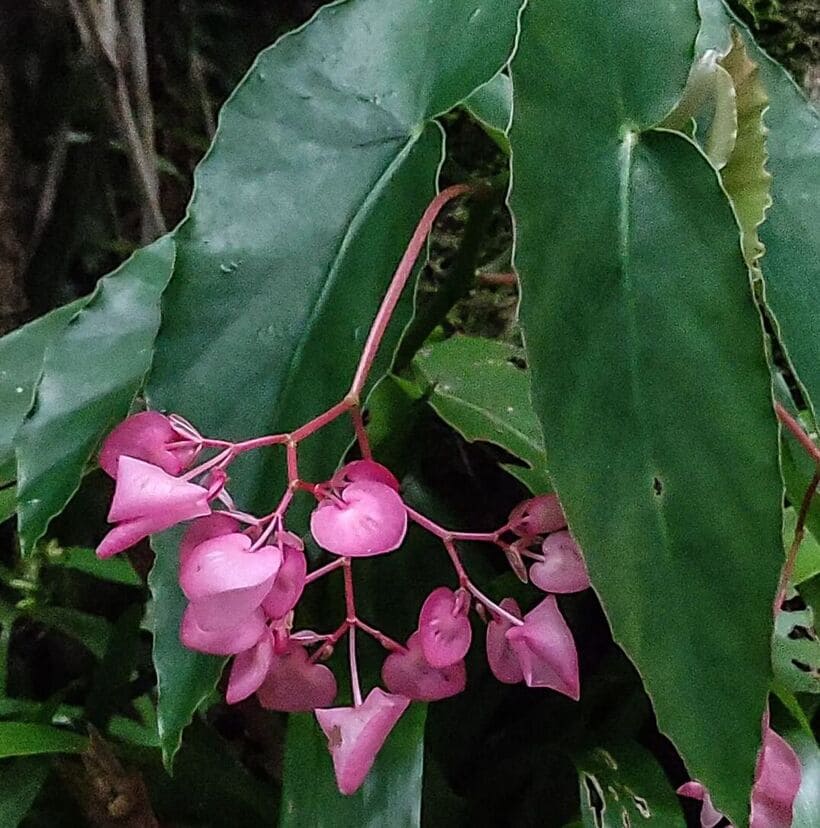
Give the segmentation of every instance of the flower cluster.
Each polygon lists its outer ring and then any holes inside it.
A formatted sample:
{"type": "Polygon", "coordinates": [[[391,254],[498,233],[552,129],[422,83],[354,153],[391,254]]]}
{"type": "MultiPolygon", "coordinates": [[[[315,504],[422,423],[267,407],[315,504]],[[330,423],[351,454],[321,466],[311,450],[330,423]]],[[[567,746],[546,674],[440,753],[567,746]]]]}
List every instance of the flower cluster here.
{"type": "Polygon", "coordinates": [[[328,741],[340,790],[347,795],[359,789],[387,736],[411,701],[436,701],[462,692],[467,682],[465,659],[473,638],[470,610],[477,609],[486,623],[486,651],[490,669],[499,681],[553,689],[577,700],[580,694],[577,653],[573,637],[556,603],[555,594],[580,591],[590,586],[584,560],[569,532],[556,495],[533,497],[513,510],[506,524],[492,533],[450,531],[409,507],[402,498],[399,482],[387,468],[373,460],[356,407],[343,402],[297,432],[235,443],[205,438],[182,418],[144,411],[125,420],[107,437],[100,455],[100,466],[117,481],[108,520],[115,524],[96,550],[101,557],[112,556],[152,533],[189,521],[179,547],[179,583],[188,603],[181,622],[180,639],[191,650],[232,658],[226,701],[234,704],[255,694],[263,708],[287,712],[313,711],[328,741]],[[454,567],[456,584],[436,587],[422,604],[416,629],[402,645],[364,621],[356,611],[352,564],[356,558],[384,555],[400,548],[411,521],[439,538],[454,567]],[[276,510],[259,518],[237,510],[227,489],[229,464],[242,452],[276,443],[286,447],[289,485],[276,510]],[[502,551],[517,575],[548,594],[525,615],[511,597],[496,603],[477,587],[464,568],[458,546],[463,541],[484,542],[502,551]],[[346,464],[324,483],[309,483],[298,478],[298,441],[347,411],[352,416],[363,458],[346,464]],[[306,585],[338,569],[343,571],[346,603],[343,622],[329,634],[294,628],[295,611],[306,585]],[[310,572],[302,540],[285,527],[286,512],[296,493],[302,491],[316,498],[309,529],[316,543],[333,557],[330,562],[310,572]],[[383,685],[362,696],[356,659],[356,631],[373,637],[388,651],[382,667],[383,685]],[[348,636],[353,705],[333,708],[338,688],[334,674],[324,662],[344,636],[348,636]],[[194,466],[203,453],[213,455],[194,466]]]}

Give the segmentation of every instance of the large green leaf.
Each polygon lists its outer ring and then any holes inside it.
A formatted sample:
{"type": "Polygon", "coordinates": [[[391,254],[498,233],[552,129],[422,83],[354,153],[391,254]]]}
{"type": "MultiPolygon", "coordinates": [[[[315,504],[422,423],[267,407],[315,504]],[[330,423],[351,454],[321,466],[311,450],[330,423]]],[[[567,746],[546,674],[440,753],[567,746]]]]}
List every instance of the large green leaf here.
{"type": "Polygon", "coordinates": [[[509,142],[507,135],[511,118],[513,95],[512,83],[509,74],[499,73],[472,93],[464,103],[464,106],[505,153],[509,154],[509,142]]]}
{"type": "Polygon", "coordinates": [[[126,415],[151,363],[154,341],[159,325],[159,299],[170,277],[175,247],[171,236],[166,236],[138,252],[111,275],[102,280],[93,296],[46,348],[42,376],[37,387],[34,405],[15,438],[18,472],[18,523],[22,550],[29,553],[45,532],[50,520],[61,511],[78,487],[85,467],[103,435],[126,415]]]}
{"type": "MultiPolygon", "coordinates": [[[[291,429],[321,412],[345,394],[375,310],[418,218],[433,192],[441,151],[441,132],[432,117],[455,106],[507,62],[516,35],[518,4],[503,0],[466,0],[432,4],[424,0],[359,0],[324,7],[310,23],[263,52],[224,108],[214,145],[197,171],[195,194],[186,220],[178,231],[175,273],[163,300],[163,318],[148,395],[153,406],[179,412],[207,433],[232,439],[291,429]]],[[[175,591],[176,564],[165,561],[152,577],[157,613],[156,667],[162,679],[158,716],[172,754],[178,731],[218,675],[221,660],[196,657],[196,663],[174,642],[181,604],[175,591]]],[[[266,508],[280,497],[283,480],[281,453],[269,452],[242,459],[232,471],[231,490],[243,508],[266,508]]],[[[342,422],[306,442],[300,452],[300,472],[307,480],[328,477],[349,440],[350,431],[342,422]]],[[[384,353],[388,356],[402,319],[392,325],[384,353]]],[[[156,544],[159,555],[175,555],[172,543],[156,544]]]]}
{"type": "Polygon", "coordinates": [[[420,815],[426,705],[414,704],[402,716],[377,757],[373,769],[360,790],[350,797],[342,796],[336,788],[326,739],[319,729],[313,716],[309,714],[291,715],[289,721],[283,775],[284,782],[280,820],[280,828],[299,828],[308,824],[312,828],[380,828],[387,825],[405,828],[420,825],[420,815]]]}
{"type": "Polygon", "coordinates": [[[46,725],[30,723],[12,722],[0,722],[0,758],[26,756],[55,753],[80,753],[87,747],[88,739],[78,734],[46,725]]]}
{"type": "Polygon", "coordinates": [[[748,55],[759,67],[759,74],[769,98],[769,108],[764,117],[767,129],[768,170],[772,175],[772,204],[759,234],[767,252],[761,261],[766,287],[766,300],[778,323],[781,340],[816,412],[820,399],[820,302],[820,224],[817,220],[816,204],[820,195],[820,117],[785,70],[756,45],[747,28],[718,0],[697,0],[704,22],[697,44],[699,53],[710,48],[725,49],[730,40],[730,25],[736,25],[743,35],[748,55]]]}
{"type": "Polygon", "coordinates": [[[670,110],[685,84],[698,22],[691,1],[571,4],[535,0],[524,13],[519,51],[511,64],[516,100],[510,137],[513,151],[513,205],[518,243],[516,262],[522,284],[521,314],[532,375],[534,406],[543,427],[550,471],[616,638],[639,668],[661,727],[674,742],[692,775],[708,785],[718,806],[739,825],[746,825],[762,715],[770,678],[771,605],[783,556],[780,532],[782,487],[777,460],[777,433],[761,327],[738,242],[738,227],[715,173],[697,147],[681,134],[648,130],[670,110]]]}
{"type": "Polygon", "coordinates": [[[46,760],[38,758],[4,759],[0,765],[0,828],[16,828],[23,821],[44,783],[49,771],[49,766],[46,760]]]}
{"type": "Polygon", "coordinates": [[[57,309],[0,339],[0,482],[7,482],[16,478],[13,441],[18,430],[31,405],[35,387],[40,376],[45,351],[49,344],[88,300],[82,299],[57,309]]]}
{"type": "Polygon", "coordinates": [[[532,407],[528,373],[515,364],[521,352],[513,346],[488,339],[456,336],[442,342],[428,344],[415,356],[414,365],[423,380],[430,385],[428,400],[438,415],[459,432],[467,441],[484,441],[494,443],[525,462],[526,466],[504,464],[505,468],[536,493],[551,491],[546,466],[546,460],[540,426],[532,407]]]}
{"type": "Polygon", "coordinates": [[[584,828],[620,828],[631,825],[646,825],[661,828],[683,828],[685,822],[679,802],[668,780],[653,755],[634,742],[624,741],[613,746],[599,747],[575,758],[579,774],[579,780],[582,821],[584,828]]]}

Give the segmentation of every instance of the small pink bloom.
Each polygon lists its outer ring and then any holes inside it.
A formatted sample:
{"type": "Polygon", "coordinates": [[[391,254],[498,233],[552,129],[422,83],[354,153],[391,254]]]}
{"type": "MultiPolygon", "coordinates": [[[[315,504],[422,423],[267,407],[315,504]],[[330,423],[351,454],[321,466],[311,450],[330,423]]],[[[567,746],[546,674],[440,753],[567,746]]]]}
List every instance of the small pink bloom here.
{"type": "Polygon", "coordinates": [[[423,604],[419,618],[419,632],[421,648],[425,658],[430,665],[436,668],[448,667],[463,659],[470,647],[472,632],[468,615],[470,603],[468,594],[460,588],[456,593],[446,587],[439,587],[430,594],[423,604]]]}
{"type": "Polygon", "coordinates": [[[380,483],[388,486],[398,492],[400,488],[399,481],[388,468],[372,460],[363,459],[350,462],[336,472],[330,482],[334,488],[341,488],[354,482],[367,481],[380,483]]]}
{"type": "Polygon", "coordinates": [[[213,655],[234,655],[253,648],[267,631],[264,614],[260,609],[234,627],[218,630],[205,630],[199,625],[190,605],[185,611],[181,623],[180,638],[184,646],[189,649],[213,655]]]}
{"type": "Polygon", "coordinates": [[[382,668],[382,678],[389,691],[414,700],[430,702],[453,696],[463,691],[466,686],[466,668],[463,660],[442,668],[436,668],[430,665],[425,658],[421,646],[420,635],[417,630],[408,638],[406,651],[392,652],[386,659],[382,668]]]}
{"type": "Polygon", "coordinates": [[[99,462],[102,469],[113,478],[117,478],[119,458],[123,455],[148,462],[159,467],[171,475],[178,475],[192,462],[199,450],[197,445],[192,441],[190,445],[168,448],[169,444],[183,442],[184,438],[175,430],[170,420],[159,412],[147,411],[133,415],[122,422],[104,439],[99,455],[99,462]]]}
{"type": "Polygon", "coordinates": [[[210,514],[211,510],[208,501],[208,492],[202,487],[169,475],[160,468],[149,463],[123,455],[119,458],[117,482],[107,521],[118,524],[106,536],[97,549],[97,556],[107,558],[130,547],[143,538],[151,534],[163,531],[180,522],[210,514]]]}
{"type": "Polygon", "coordinates": [[[533,564],[529,571],[530,579],[535,585],[546,592],[559,593],[569,593],[582,591],[588,588],[590,583],[585,563],[580,549],[568,531],[560,531],[549,535],[543,542],[542,547],[543,560],[533,564]]]}
{"type": "MultiPolygon", "coordinates": [[[[764,716],[764,732],[762,749],[758,757],[754,785],[752,789],[750,828],[791,828],[793,817],[793,804],[800,787],[802,774],[799,759],[790,745],[768,726],[768,710],[764,716]]],[[[702,801],[701,828],[713,828],[724,816],[713,806],[708,790],[699,782],[693,781],[684,784],[678,789],[677,794],[702,801]]]]}
{"type": "Polygon", "coordinates": [[[363,479],[346,485],[338,495],[331,495],[321,501],[311,515],[311,532],[319,545],[334,554],[352,557],[371,556],[393,551],[401,545],[407,529],[407,514],[402,501],[397,492],[388,485],[363,479]]]}
{"type": "Polygon", "coordinates": [[[316,717],[327,738],[339,790],[346,795],[353,794],[360,788],[389,734],[410,703],[408,698],[387,693],[376,687],[368,695],[362,704],[356,707],[316,709],[316,717]]]}
{"type": "Polygon", "coordinates": [[[526,500],[514,508],[510,515],[508,523],[510,530],[521,536],[541,535],[563,529],[568,525],[560,503],[556,494],[547,494],[526,500]]]}
{"type": "Polygon", "coordinates": [[[252,541],[246,534],[231,533],[206,540],[185,556],[180,567],[180,587],[191,602],[191,610],[201,628],[207,630],[220,630],[234,627],[256,611],[270,591],[282,563],[282,551],[275,546],[265,546],[251,551],[252,541]]]}
{"type": "Polygon", "coordinates": [[[282,618],[295,607],[304,589],[307,571],[307,562],[301,539],[289,532],[284,532],[277,540],[277,546],[282,550],[283,562],[268,594],[263,601],[263,607],[268,617],[276,619],[282,618]]]}
{"type": "MultiPolygon", "coordinates": [[[[511,684],[519,683],[524,680],[524,675],[516,655],[507,639],[506,634],[514,625],[506,618],[500,616],[492,618],[487,627],[486,647],[488,663],[493,674],[501,682],[511,684]]],[[[520,609],[516,601],[511,598],[504,598],[500,604],[501,608],[520,619],[521,615],[520,609]]]]}
{"type": "Polygon", "coordinates": [[[184,564],[186,558],[202,543],[213,538],[238,532],[241,527],[239,521],[223,512],[214,512],[209,515],[192,521],[186,529],[180,542],[179,555],[180,569],[184,564]]]}
{"type": "Polygon", "coordinates": [[[263,708],[284,712],[304,712],[331,705],[337,695],[337,685],[334,675],[328,667],[322,664],[312,663],[304,647],[291,639],[284,652],[273,654],[267,675],[257,691],[257,696],[263,708]]]}
{"type": "Polygon", "coordinates": [[[249,697],[259,689],[268,674],[274,654],[272,636],[268,630],[259,640],[254,647],[235,656],[232,664],[226,696],[226,703],[234,704],[249,697]]]}
{"type": "Polygon", "coordinates": [[[506,632],[506,637],[517,658],[527,685],[531,687],[547,687],[562,693],[575,700],[579,699],[580,691],[577,652],[572,635],[557,605],[555,596],[550,595],[523,617],[524,625],[514,626],[506,632]]]}

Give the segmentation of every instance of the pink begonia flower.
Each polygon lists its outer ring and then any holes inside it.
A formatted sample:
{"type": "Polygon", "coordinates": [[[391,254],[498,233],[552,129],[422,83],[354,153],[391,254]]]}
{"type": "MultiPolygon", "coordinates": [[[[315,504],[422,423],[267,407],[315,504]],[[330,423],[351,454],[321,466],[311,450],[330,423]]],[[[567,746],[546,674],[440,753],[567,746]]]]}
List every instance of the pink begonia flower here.
{"type": "Polygon", "coordinates": [[[332,494],[321,501],[311,515],[310,525],[312,534],[319,545],[334,554],[350,557],[359,557],[383,554],[397,549],[403,541],[407,527],[407,513],[398,492],[386,484],[367,480],[359,480],[343,487],[338,495],[332,494]]]}
{"type": "Polygon", "coordinates": [[[169,444],[182,442],[186,440],[174,428],[169,418],[155,411],[145,411],[129,417],[118,425],[105,439],[99,453],[99,465],[111,477],[116,479],[118,472],[118,460],[123,455],[148,462],[159,467],[171,475],[177,475],[187,468],[197,455],[199,448],[195,443],[168,449],[169,444]]]}
{"type": "Polygon", "coordinates": [[[439,587],[428,596],[421,609],[418,629],[422,651],[427,662],[435,668],[447,667],[463,659],[470,647],[472,636],[472,630],[468,615],[470,605],[469,596],[463,588],[455,592],[446,587],[439,587]]]}
{"type": "Polygon", "coordinates": [[[307,571],[307,560],[303,550],[304,546],[301,540],[295,535],[289,532],[284,532],[277,538],[276,545],[282,550],[283,562],[269,592],[265,598],[262,605],[268,617],[275,619],[282,618],[295,607],[301,596],[304,589],[307,571]]]}
{"type": "Polygon", "coordinates": [[[425,658],[421,646],[420,635],[417,630],[408,638],[406,650],[392,653],[386,658],[381,671],[383,681],[390,692],[415,700],[429,702],[439,700],[456,695],[466,688],[466,666],[462,660],[443,668],[436,668],[429,664],[425,658]]]}
{"type": "MultiPolygon", "coordinates": [[[[509,685],[524,681],[524,675],[516,655],[506,638],[507,631],[513,627],[512,621],[500,616],[491,619],[487,627],[486,644],[487,659],[492,673],[500,681],[509,685]]],[[[517,602],[511,598],[504,598],[500,604],[501,608],[520,619],[521,613],[517,602]]]]}
{"type": "Polygon", "coordinates": [[[232,664],[226,696],[226,703],[234,704],[249,697],[259,689],[268,675],[274,655],[274,646],[271,632],[267,631],[252,648],[236,655],[232,664]]]}
{"type": "Polygon", "coordinates": [[[215,630],[205,630],[199,624],[193,610],[193,606],[189,605],[184,612],[181,623],[180,640],[189,649],[213,655],[235,655],[253,648],[264,634],[268,631],[264,612],[259,609],[236,626],[227,629],[215,630]]]}
{"type": "Polygon", "coordinates": [[[387,737],[410,703],[410,699],[385,692],[379,688],[374,688],[360,706],[352,707],[317,709],[315,714],[320,726],[327,738],[339,790],[346,795],[354,794],[363,783],[387,737]]]}
{"type": "Polygon", "coordinates": [[[514,508],[510,515],[508,523],[510,530],[521,536],[528,536],[541,535],[560,530],[568,526],[563,510],[556,494],[547,494],[528,499],[514,508]]]}
{"type": "Polygon", "coordinates": [[[330,481],[332,486],[341,488],[352,483],[364,480],[384,484],[398,492],[400,488],[399,481],[388,468],[372,460],[363,459],[350,462],[338,470],[330,481]]]}
{"type": "MultiPolygon", "coordinates": [[[[572,635],[558,607],[554,596],[550,595],[523,617],[523,625],[516,626],[506,619],[492,620],[488,626],[487,641],[488,662],[494,675],[505,683],[514,683],[521,678],[528,686],[551,688],[577,701],[580,696],[580,689],[577,652],[572,635]]],[[[506,599],[500,606],[515,616],[520,618],[520,611],[513,599],[506,599]]]]}
{"type": "Polygon", "coordinates": [[[223,512],[214,512],[209,515],[192,521],[185,531],[180,542],[179,555],[180,569],[189,555],[201,544],[207,540],[224,535],[230,534],[240,531],[241,525],[238,520],[223,512]]]}
{"type": "Polygon", "coordinates": [[[107,521],[118,524],[105,537],[96,550],[99,558],[107,558],[130,547],[148,535],[163,531],[178,523],[211,513],[207,490],[200,486],[169,475],[160,468],[149,463],[123,455],[119,458],[116,488],[107,521]]]}
{"type": "MultiPolygon", "coordinates": [[[[758,758],[754,785],[752,789],[750,828],[791,828],[793,817],[793,804],[801,784],[801,767],[797,755],[788,743],[768,726],[768,710],[764,718],[765,729],[762,750],[758,758]]],[[[724,816],[713,805],[708,790],[699,782],[693,781],[684,784],[677,790],[678,794],[702,801],[701,828],[714,828],[724,816]]]]}
{"type": "Polygon", "coordinates": [[[337,682],[331,670],[325,665],[311,662],[305,647],[290,638],[285,652],[273,653],[267,674],[257,691],[257,696],[263,708],[284,712],[304,712],[331,705],[337,695],[337,682]]]}
{"type": "Polygon", "coordinates": [[[580,549],[568,531],[560,531],[549,535],[543,542],[542,547],[543,561],[538,561],[531,566],[529,573],[531,582],[546,592],[559,593],[570,593],[582,591],[588,588],[590,584],[587,568],[580,549]]]}
{"type": "Polygon", "coordinates": [[[191,603],[191,610],[198,625],[205,630],[222,630],[234,627],[256,611],[269,593],[282,564],[282,551],[276,546],[264,546],[252,551],[252,540],[246,535],[239,532],[211,538],[200,544],[183,558],[181,563],[179,580],[182,590],[191,603]]]}

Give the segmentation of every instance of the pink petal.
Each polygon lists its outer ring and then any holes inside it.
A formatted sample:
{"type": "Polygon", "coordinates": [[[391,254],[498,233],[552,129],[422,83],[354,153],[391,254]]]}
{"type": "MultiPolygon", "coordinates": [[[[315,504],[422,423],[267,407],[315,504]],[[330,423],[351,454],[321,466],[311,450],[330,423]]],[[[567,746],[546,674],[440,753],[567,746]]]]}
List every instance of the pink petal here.
{"type": "Polygon", "coordinates": [[[752,794],[751,828],[790,828],[793,817],[793,804],[801,784],[802,771],[798,757],[790,745],[771,728],[767,728],[764,737],[763,750],[758,763],[757,778],[752,794]]]}
{"type": "Polygon", "coordinates": [[[109,522],[116,522],[155,515],[162,516],[167,522],[167,527],[183,521],[210,514],[211,510],[207,498],[207,490],[200,486],[169,475],[160,468],[149,463],[123,455],[119,458],[117,481],[114,496],[108,517],[109,522]]]}
{"type": "Polygon", "coordinates": [[[337,471],[331,480],[333,487],[341,488],[354,482],[367,481],[380,483],[388,486],[398,492],[400,488],[399,481],[388,468],[372,460],[364,459],[350,462],[337,471]]]}
{"type": "Polygon", "coordinates": [[[336,678],[326,665],[311,662],[304,647],[291,640],[285,653],[274,654],[267,676],[257,692],[257,696],[263,708],[285,712],[304,712],[331,705],[337,694],[336,678]]]}
{"type": "Polygon", "coordinates": [[[701,783],[694,781],[690,781],[680,786],[676,791],[679,795],[703,801],[701,812],[701,824],[702,828],[714,828],[723,818],[723,814],[716,810],[708,793],[701,783]]]}
{"type": "Polygon", "coordinates": [[[97,556],[102,559],[106,559],[131,547],[154,532],[158,532],[170,527],[160,525],[154,518],[144,518],[122,523],[109,530],[96,549],[97,556]]]}
{"type": "Polygon", "coordinates": [[[180,544],[179,554],[180,568],[194,549],[207,540],[224,535],[235,533],[240,529],[239,521],[222,512],[215,512],[210,515],[194,520],[186,529],[180,544]]]}
{"type": "Polygon", "coordinates": [[[407,514],[400,496],[389,486],[376,482],[362,480],[350,484],[343,489],[339,497],[328,497],[318,505],[311,515],[311,531],[318,544],[334,554],[352,557],[357,557],[381,554],[394,550],[401,545],[407,528],[407,514]]]}
{"type": "Polygon", "coordinates": [[[104,441],[99,454],[99,462],[102,469],[110,476],[116,479],[118,471],[118,459],[123,455],[146,461],[157,466],[172,475],[177,475],[188,466],[197,454],[197,446],[168,449],[167,444],[182,440],[167,417],[155,411],[146,411],[134,415],[121,422],[108,436],[104,441]]]}
{"type": "Polygon", "coordinates": [[[549,535],[543,542],[542,549],[544,560],[536,562],[530,569],[530,579],[538,587],[546,592],[559,593],[579,592],[588,588],[590,583],[585,563],[579,547],[568,531],[560,531],[549,535]]]}
{"type": "Polygon", "coordinates": [[[471,625],[467,614],[469,610],[469,601],[460,589],[458,594],[446,587],[439,587],[430,594],[423,604],[419,618],[419,631],[421,647],[425,658],[432,667],[441,668],[452,665],[464,658],[470,647],[472,635],[471,625]]]}
{"type": "MultiPolygon", "coordinates": [[[[488,663],[493,674],[500,682],[512,684],[524,681],[524,675],[516,655],[507,639],[506,634],[513,626],[512,622],[502,617],[493,617],[487,628],[486,646],[488,663]]],[[[521,619],[520,608],[515,600],[511,598],[504,598],[500,604],[501,608],[521,619]]]]}
{"type": "Polygon", "coordinates": [[[571,633],[557,605],[555,597],[550,595],[524,617],[524,625],[511,628],[505,635],[517,657],[523,673],[525,682],[529,687],[546,687],[554,689],[577,701],[580,696],[577,653],[571,633]]]}
{"type": "Polygon", "coordinates": [[[307,560],[303,550],[292,545],[283,545],[283,562],[269,592],[265,598],[262,605],[268,617],[276,619],[282,618],[295,607],[301,596],[304,589],[307,570],[307,560]]]}
{"type": "Polygon", "coordinates": [[[415,700],[431,702],[453,696],[463,691],[466,686],[466,668],[463,660],[444,668],[434,668],[425,659],[421,647],[420,636],[417,630],[408,639],[406,651],[394,652],[387,657],[382,668],[382,679],[390,692],[415,700]]]}
{"type": "Polygon", "coordinates": [[[387,737],[409,704],[409,699],[384,692],[379,688],[374,688],[362,704],[356,707],[316,709],[316,717],[320,726],[327,737],[339,790],[346,795],[354,794],[363,783],[387,737]]]}
{"type": "Polygon", "coordinates": [[[513,509],[509,518],[509,526],[512,531],[521,536],[528,536],[545,534],[563,529],[568,525],[560,503],[556,494],[547,494],[526,500],[513,509]]]}
{"type": "Polygon", "coordinates": [[[184,612],[181,624],[180,638],[184,646],[192,650],[214,655],[234,655],[252,648],[267,631],[264,613],[259,610],[235,627],[216,631],[203,630],[198,624],[190,606],[184,612]]]}
{"type": "Polygon", "coordinates": [[[272,637],[269,633],[263,635],[254,647],[239,654],[234,658],[230,674],[226,697],[226,703],[234,704],[247,698],[257,691],[264,681],[269,671],[274,654],[272,637]]]}

